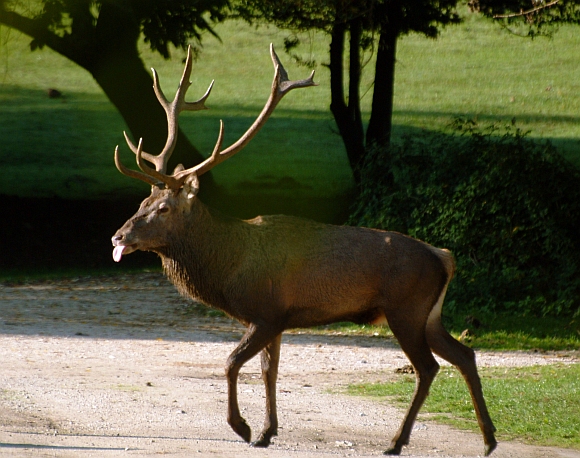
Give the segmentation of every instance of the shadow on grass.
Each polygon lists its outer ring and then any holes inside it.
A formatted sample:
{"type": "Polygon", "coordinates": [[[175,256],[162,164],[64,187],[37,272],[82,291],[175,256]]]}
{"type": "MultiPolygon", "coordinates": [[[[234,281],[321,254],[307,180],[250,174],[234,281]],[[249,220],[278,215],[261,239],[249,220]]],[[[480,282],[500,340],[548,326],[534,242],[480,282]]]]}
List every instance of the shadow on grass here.
{"type": "MultiPolygon", "coordinates": [[[[489,115],[472,112],[446,112],[401,110],[396,112],[397,116],[421,120],[421,119],[430,120],[429,124],[434,120],[447,120],[449,124],[455,119],[459,118],[476,120],[485,125],[496,123],[502,126],[511,124],[512,120],[516,120],[516,127],[521,128],[524,132],[529,131],[533,138],[540,141],[549,141],[557,148],[560,153],[576,166],[580,167],[580,138],[554,137],[547,136],[539,137],[535,135],[535,126],[544,127],[548,125],[562,127],[568,125],[572,128],[580,124],[580,116],[551,115],[545,113],[534,115],[527,113],[515,116],[506,114],[497,114],[489,115]]],[[[415,135],[418,129],[412,126],[396,125],[393,129],[393,137],[398,138],[415,135]]]]}
{"type": "MultiPolygon", "coordinates": [[[[119,174],[112,162],[115,143],[122,142],[123,121],[103,95],[64,92],[61,96],[52,99],[46,91],[0,85],[0,163],[11,172],[0,187],[0,196],[5,210],[0,229],[0,272],[18,274],[39,273],[75,269],[113,269],[110,237],[137,209],[140,203],[148,194],[146,187],[130,188],[134,181],[119,174]],[[76,198],[40,197],[67,195],[67,191],[76,198]],[[118,189],[120,181],[128,183],[126,188],[118,189]],[[94,196],[105,196],[98,201],[94,196]]],[[[335,173],[331,149],[320,136],[321,130],[332,136],[326,120],[320,120],[317,112],[281,110],[257,138],[257,148],[231,160],[236,161],[228,175],[237,176],[227,188],[208,196],[201,192],[203,201],[231,216],[249,218],[262,214],[289,214],[332,223],[342,223],[347,217],[352,197],[340,182],[328,192],[320,193],[331,185],[315,181],[317,175],[332,177],[335,173]],[[319,149],[310,154],[302,142],[306,138],[306,145],[316,143],[319,149]],[[309,140],[309,131],[317,137],[309,140]]],[[[252,107],[220,107],[209,116],[186,117],[183,124],[200,149],[211,151],[217,135],[220,115],[227,115],[226,135],[230,138],[242,132],[250,125],[261,108],[252,107]]],[[[124,262],[123,270],[160,265],[155,255],[137,252],[124,262]]],[[[134,159],[126,147],[122,149],[128,166],[135,167],[134,159]]],[[[348,165],[346,174],[342,163],[340,173],[350,179],[348,165]]]]}
{"type": "MultiPolygon", "coordinates": [[[[60,269],[113,269],[111,237],[137,210],[142,199],[134,197],[115,200],[67,200],[56,198],[23,198],[15,196],[0,196],[4,209],[3,221],[0,227],[1,252],[0,259],[0,272],[18,274],[51,272],[60,269]]],[[[242,198],[225,194],[203,199],[230,216],[249,218],[262,214],[289,214],[332,223],[342,223],[348,215],[352,197],[347,195],[334,198],[282,198],[261,193],[251,196],[246,193],[242,198]]],[[[157,256],[151,253],[138,252],[124,260],[123,270],[160,266],[157,256]]]]}
{"type": "Polygon", "coordinates": [[[580,320],[569,317],[536,316],[513,313],[492,314],[478,313],[461,314],[452,316],[446,315],[444,305],[443,312],[443,321],[446,328],[467,345],[477,349],[508,351],[519,350],[526,350],[538,352],[553,351],[580,351],[580,320]]]}

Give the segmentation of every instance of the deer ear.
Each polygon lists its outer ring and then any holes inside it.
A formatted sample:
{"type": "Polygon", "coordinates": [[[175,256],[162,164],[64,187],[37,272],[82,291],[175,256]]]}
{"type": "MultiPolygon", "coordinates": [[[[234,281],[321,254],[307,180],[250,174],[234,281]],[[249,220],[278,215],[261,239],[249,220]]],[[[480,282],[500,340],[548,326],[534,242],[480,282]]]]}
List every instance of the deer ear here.
{"type": "Polygon", "coordinates": [[[199,190],[199,180],[196,173],[191,173],[186,179],[184,183],[183,187],[187,194],[188,199],[191,199],[196,196],[199,190]]]}

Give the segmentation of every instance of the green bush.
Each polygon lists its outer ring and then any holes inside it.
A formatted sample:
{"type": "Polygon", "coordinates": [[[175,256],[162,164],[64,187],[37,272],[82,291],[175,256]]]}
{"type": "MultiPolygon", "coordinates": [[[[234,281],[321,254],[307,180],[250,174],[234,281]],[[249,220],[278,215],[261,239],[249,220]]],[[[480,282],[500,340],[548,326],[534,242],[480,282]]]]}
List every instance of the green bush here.
{"type": "Polygon", "coordinates": [[[386,149],[371,149],[361,171],[362,177],[361,193],[350,220],[353,224],[399,231],[453,251],[457,261],[457,274],[449,289],[447,308],[466,311],[475,309],[488,312],[506,311],[542,315],[579,315],[580,293],[580,171],[563,159],[550,144],[531,141],[513,124],[500,129],[496,126],[480,127],[474,121],[456,120],[453,134],[428,133],[404,139],[402,143],[386,149]]]}

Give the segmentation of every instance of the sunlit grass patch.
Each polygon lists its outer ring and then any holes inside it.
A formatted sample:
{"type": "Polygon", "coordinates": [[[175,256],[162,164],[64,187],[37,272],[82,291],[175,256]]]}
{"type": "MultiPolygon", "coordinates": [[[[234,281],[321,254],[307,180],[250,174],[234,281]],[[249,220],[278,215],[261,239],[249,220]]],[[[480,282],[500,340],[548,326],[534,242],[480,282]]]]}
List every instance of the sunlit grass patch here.
{"type": "MultiPolygon", "coordinates": [[[[515,439],[538,445],[556,446],[580,449],[580,364],[558,365],[510,368],[500,367],[479,369],[486,400],[500,440],[510,440],[515,439]]],[[[420,413],[421,419],[432,419],[462,429],[478,431],[475,415],[466,384],[458,371],[450,367],[444,367],[434,381],[427,399],[420,413]]],[[[350,394],[384,398],[404,408],[407,406],[415,386],[415,377],[411,375],[401,375],[389,383],[352,385],[347,389],[350,394]]]]}

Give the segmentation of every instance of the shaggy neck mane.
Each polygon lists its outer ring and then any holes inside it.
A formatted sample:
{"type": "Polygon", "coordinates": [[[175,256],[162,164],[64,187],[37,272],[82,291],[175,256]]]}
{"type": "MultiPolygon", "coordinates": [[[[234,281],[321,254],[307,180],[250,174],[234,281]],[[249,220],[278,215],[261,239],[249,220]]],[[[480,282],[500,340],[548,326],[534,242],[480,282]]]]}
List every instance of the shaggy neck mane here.
{"type": "Polygon", "coordinates": [[[211,209],[196,199],[192,205],[190,213],[184,218],[180,219],[182,225],[173,228],[168,236],[169,244],[158,252],[161,258],[165,273],[169,279],[177,288],[181,294],[209,305],[221,308],[228,313],[228,306],[222,294],[224,282],[235,267],[235,260],[244,259],[240,253],[244,250],[243,237],[242,233],[247,230],[243,221],[225,216],[215,210],[211,209]]]}

